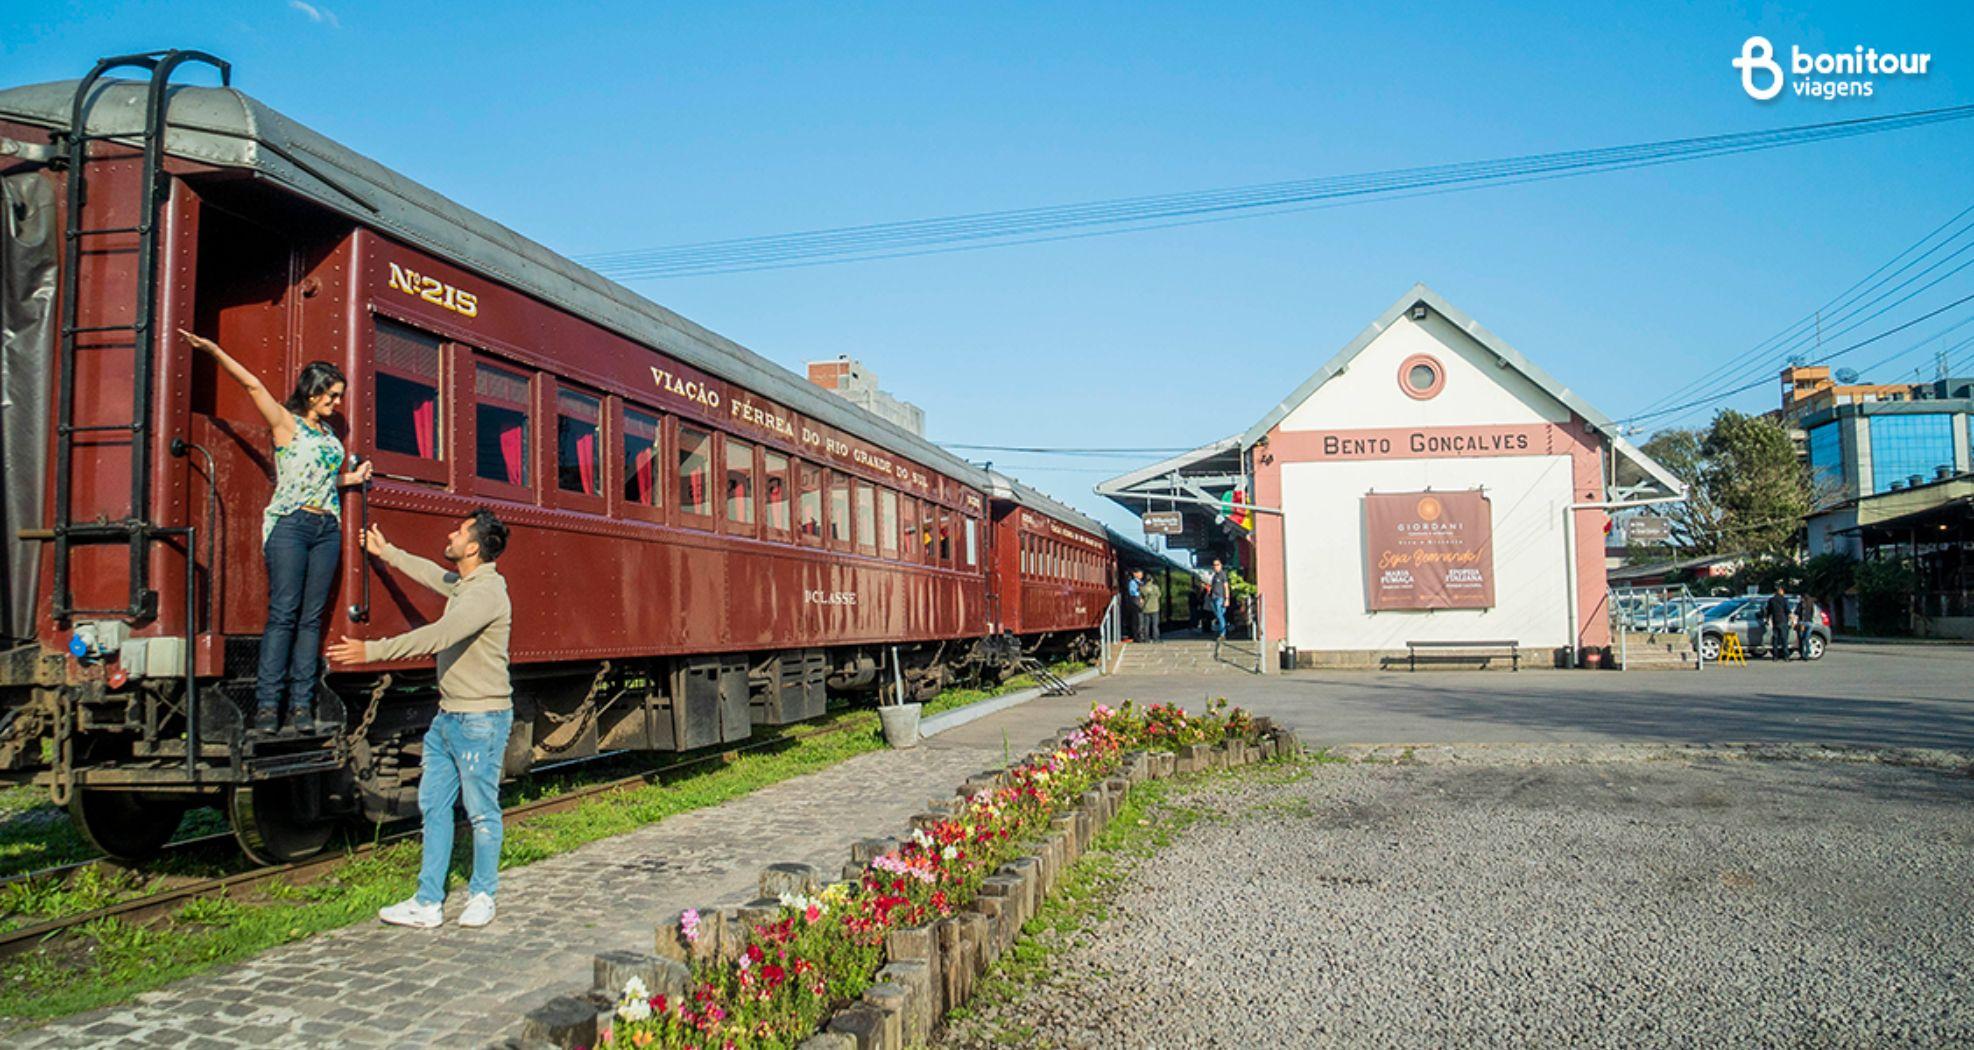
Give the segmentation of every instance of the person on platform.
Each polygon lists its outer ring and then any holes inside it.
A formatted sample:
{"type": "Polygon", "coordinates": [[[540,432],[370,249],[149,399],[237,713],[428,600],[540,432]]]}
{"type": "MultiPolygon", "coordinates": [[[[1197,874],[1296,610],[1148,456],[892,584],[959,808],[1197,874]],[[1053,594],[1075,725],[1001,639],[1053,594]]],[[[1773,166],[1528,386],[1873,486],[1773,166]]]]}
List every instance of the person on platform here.
{"type": "Polygon", "coordinates": [[[1213,627],[1216,639],[1224,639],[1227,631],[1226,613],[1230,597],[1230,581],[1221,559],[1215,558],[1212,562],[1212,570],[1208,582],[1208,605],[1213,617],[1213,627]]]}
{"type": "Polygon", "coordinates": [[[455,803],[463,796],[472,832],[472,865],[467,902],[458,919],[461,926],[482,927],[493,921],[503,826],[497,792],[513,717],[509,659],[511,608],[507,585],[495,564],[508,542],[508,528],[484,507],[460,521],[443,550],[451,570],[392,546],[374,524],[364,538],[366,550],[392,568],[447,598],[444,614],[434,622],[390,638],[365,641],[346,637],[329,651],[339,664],[361,664],[436,655],[440,709],[424,736],[418,800],[423,821],[422,864],[415,896],[379,910],[379,919],[388,924],[426,928],[441,926],[452,847],[455,803]]]}
{"type": "Polygon", "coordinates": [[[345,448],[328,423],[342,404],[347,382],[338,367],[326,361],[305,363],[286,402],[277,402],[259,378],[213,341],[180,328],[182,338],[207,354],[242,388],[269,427],[274,447],[275,486],[262,518],[263,554],[267,572],[268,598],[257,668],[252,731],[271,735],[284,727],[296,731],[340,731],[342,727],[316,725],[314,704],[321,665],[323,623],[340,558],[340,489],[366,483],[373,469],[368,461],[348,470],[345,448]]]}
{"type": "Polygon", "coordinates": [[[1141,584],[1140,595],[1143,617],[1144,642],[1159,642],[1162,590],[1156,577],[1148,577],[1141,584]]]}
{"type": "Polygon", "coordinates": [[[1126,580],[1124,601],[1125,631],[1127,639],[1134,641],[1142,641],[1142,623],[1143,615],[1142,598],[1143,574],[1141,569],[1132,569],[1126,580]]]}
{"type": "Polygon", "coordinates": [[[1792,604],[1783,584],[1778,582],[1773,593],[1767,600],[1764,607],[1764,615],[1766,640],[1770,649],[1771,659],[1778,661],[1786,660],[1788,650],[1792,604]]]}

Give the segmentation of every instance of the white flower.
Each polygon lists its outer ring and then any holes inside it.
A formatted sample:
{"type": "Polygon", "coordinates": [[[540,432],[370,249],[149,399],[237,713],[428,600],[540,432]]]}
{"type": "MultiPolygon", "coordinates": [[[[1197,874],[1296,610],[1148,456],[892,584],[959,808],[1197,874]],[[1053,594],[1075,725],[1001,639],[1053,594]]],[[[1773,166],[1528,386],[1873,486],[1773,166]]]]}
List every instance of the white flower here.
{"type": "Polygon", "coordinates": [[[648,1019],[652,1013],[650,1005],[646,998],[634,998],[620,1005],[616,1012],[618,1017],[625,1022],[634,1023],[648,1019]]]}
{"type": "Polygon", "coordinates": [[[949,861],[954,859],[958,856],[958,851],[955,846],[948,845],[940,852],[943,859],[949,861]]]}
{"type": "Polygon", "coordinates": [[[623,992],[624,997],[628,999],[647,1000],[651,997],[646,985],[638,976],[632,976],[626,983],[623,992]]]}
{"type": "Polygon", "coordinates": [[[934,840],[921,828],[915,828],[912,835],[913,841],[922,848],[930,848],[933,844],[934,840]]]}

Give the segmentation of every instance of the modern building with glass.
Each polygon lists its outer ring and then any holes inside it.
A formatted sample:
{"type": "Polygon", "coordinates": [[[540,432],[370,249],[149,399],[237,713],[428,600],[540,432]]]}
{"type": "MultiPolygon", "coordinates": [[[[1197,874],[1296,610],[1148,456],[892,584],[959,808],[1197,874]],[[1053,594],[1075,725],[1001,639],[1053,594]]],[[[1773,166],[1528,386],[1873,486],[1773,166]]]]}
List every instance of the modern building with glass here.
{"type": "Polygon", "coordinates": [[[1841,403],[1800,417],[1818,505],[1825,509],[1807,519],[1809,554],[1840,551],[1860,557],[1857,503],[1872,496],[1929,485],[1974,470],[1969,447],[1974,444],[1974,378],[1959,378],[1918,385],[1911,399],[1841,403]]]}
{"type": "MultiPolygon", "coordinates": [[[[1889,400],[1856,400],[1796,414],[1821,510],[1806,518],[1807,546],[1810,555],[1837,552],[1861,559],[1897,558],[1913,571],[1911,606],[1895,627],[1937,637],[1974,638],[1974,458],[1974,378],[1956,378],[1912,385],[1908,396],[1889,400]]],[[[1860,622],[1855,596],[1847,596],[1835,612],[1841,624],[1852,627],[1860,622]]]]}

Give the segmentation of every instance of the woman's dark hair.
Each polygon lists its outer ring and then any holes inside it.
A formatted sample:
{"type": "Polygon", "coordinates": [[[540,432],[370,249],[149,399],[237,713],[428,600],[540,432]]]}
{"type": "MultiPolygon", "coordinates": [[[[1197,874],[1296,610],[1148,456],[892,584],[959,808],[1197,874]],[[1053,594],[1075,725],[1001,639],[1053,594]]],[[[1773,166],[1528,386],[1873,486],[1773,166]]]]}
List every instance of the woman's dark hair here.
{"type": "Polygon", "coordinates": [[[298,415],[305,413],[313,400],[326,393],[336,384],[346,384],[345,375],[334,365],[325,361],[312,361],[303,366],[293,390],[284,403],[287,408],[298,415]]]}
{"type": "Polygon", "coordinates": [[[470,516],[472,537],[479,544],[481,561],[495,562],[504,550],[508,540],[508,528],[486,507],[475,509],[470,516]]]}

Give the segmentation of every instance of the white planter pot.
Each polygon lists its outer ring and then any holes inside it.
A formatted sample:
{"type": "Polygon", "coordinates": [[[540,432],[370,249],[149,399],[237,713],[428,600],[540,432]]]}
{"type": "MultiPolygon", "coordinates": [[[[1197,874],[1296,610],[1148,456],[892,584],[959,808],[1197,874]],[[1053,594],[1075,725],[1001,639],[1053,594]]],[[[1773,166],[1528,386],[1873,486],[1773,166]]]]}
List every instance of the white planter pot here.
{"type": "Polygon", "coordinates": [[[920,739],[919,726],[923,706],[920,702],[898,705],[882,706],[878,708],[883,729],[887,742],[892,748],[901,749],[916,747],[920,739]]]}

